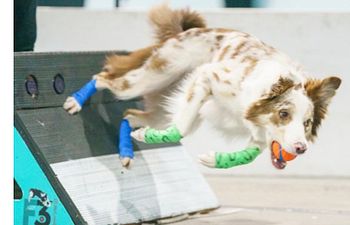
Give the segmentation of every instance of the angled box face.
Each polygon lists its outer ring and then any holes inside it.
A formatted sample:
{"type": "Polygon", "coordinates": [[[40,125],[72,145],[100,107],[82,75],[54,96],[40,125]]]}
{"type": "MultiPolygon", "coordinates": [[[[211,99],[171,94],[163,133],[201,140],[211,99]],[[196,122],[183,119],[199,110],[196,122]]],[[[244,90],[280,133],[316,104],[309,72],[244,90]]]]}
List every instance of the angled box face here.
{"type": "Polygon", "coordinates": [[[35,156],[40,157],[39,163],[46,175],[54,186],[71,216],[74,215],[83,216],[79,223],[98,224],[131,223],[146,221],[219,207],[216,198],[181,145],[149,145],[134,142],[135,158],[132,169],[126,170],[121,167],[118,155],[118,127],[124,111],[129,108],[141,108],[142,104],[138,100],[126,101],[118,101],[107,91],[100,92],[89,101],[78,115],[70,116],[63,110],[62,105],[67,96],[78,89],[91,78],[92,74],[97,73],[103,62],[106,52],[87,53],[43,53],[19,54],[15,56],[15,106],[16,110],[15,121],[28,146],[35,156]],[[26,80],[29,75],[34,75],[37,83],[38,95],[33,99],[26,89],[26,80]],[[61,94],[57,94],[54,89],[53,79],[59,73],[64,79],[65,91],[61,94]]]}
{"type": "Polygon", "coordinates": [[[14,173],[17,186],[22,193],[22,196],[14,201],[14,224],[21,224],[25,225],[30,224],[63,224],[72,225],[74,224],[71,218],[51,184],[19,133],[16,128],[14,131],[14,149],[15,147],[14,158],[15,162],[14,173]]]}

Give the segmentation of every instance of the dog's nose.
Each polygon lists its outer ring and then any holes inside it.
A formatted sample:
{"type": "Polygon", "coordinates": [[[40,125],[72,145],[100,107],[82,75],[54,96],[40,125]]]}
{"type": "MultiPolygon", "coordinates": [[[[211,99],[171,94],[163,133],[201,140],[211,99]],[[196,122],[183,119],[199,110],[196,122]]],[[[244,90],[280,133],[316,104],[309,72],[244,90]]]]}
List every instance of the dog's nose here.
{"type": "Polygon", "coordinates": [[[307,149],[307,148],[306,144],[305,144],[301,142],[298,142],[294,144],[294,147],[297,154],[303,154],[307,149]]]}

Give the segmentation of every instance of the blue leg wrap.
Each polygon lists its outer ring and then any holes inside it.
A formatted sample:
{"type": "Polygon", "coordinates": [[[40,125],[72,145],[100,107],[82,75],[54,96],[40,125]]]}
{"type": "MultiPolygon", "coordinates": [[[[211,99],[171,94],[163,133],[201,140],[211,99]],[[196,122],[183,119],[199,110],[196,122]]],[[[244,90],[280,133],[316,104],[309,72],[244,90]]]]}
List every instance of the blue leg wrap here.
{"type": "Polygon", "coordinates": [[[131,137],[130,133],[131,135],[132,128],[131,128],[128,120],[124,119],[123,119],[120,125],[119,138],[119,154],[121,158],[126,157],[132,158],[134,157],[133,146],[131,137]]]}
{"type": "Polygon", "coordinates": [[[79,90],[74,93],[73,94],[72,96],[74,97],[81,107],[82,107],[85,102],[93,95],[95,94],[97,90],[96,87],[96,80],[92,80],[87,83],[79,90]]]}

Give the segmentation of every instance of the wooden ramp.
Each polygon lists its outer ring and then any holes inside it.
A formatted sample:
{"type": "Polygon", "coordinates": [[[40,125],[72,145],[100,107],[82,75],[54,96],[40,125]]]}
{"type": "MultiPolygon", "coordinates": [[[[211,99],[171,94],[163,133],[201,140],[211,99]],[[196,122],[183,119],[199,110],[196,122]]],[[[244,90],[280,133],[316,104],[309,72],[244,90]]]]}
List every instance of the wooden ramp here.
{"type": "Polygon", "coordinates": [[[131,107],[142,107],[139,101],[118,101],[106,91],[97,94],[87,103],[82,112],[75,116],[70,116],[63,110],[62,105],[66,97],[78,89],[92,77],[101,68],[106,52],[78,52],[74,53],[15,53],[15,125],[27,145],[48,179],[75,224],[128,224],[149,221],[217,208],[218,204],[215,196],[182,145],[149,145],[138,143],[134,143],[136,151],[134,164],[130,170],[122,168],[119,161],[117,145],[118,127],[124,110],[131,107]],[[33,91],[36,97],[32,97],[33,91]]]}

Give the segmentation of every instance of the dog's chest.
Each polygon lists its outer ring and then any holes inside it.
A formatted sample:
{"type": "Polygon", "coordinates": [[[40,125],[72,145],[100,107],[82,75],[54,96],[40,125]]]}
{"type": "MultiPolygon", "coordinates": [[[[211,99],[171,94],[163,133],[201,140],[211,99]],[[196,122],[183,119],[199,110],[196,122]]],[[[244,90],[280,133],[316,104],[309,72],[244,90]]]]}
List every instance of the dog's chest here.
{"type": "Polygon", "coordinates": [[[223,105],[223,102],[219,101],[214,98],[209,98],[206,102],[201,108],[199,113],[201,118],[206,120],[216,128],[220,130],[233,132],[235,133],[239,132],[243,133],[246,132],[244,122],[244,114],[242,110],[237,103],[232,102],[233,106],[229,108],[223,105]]]}

